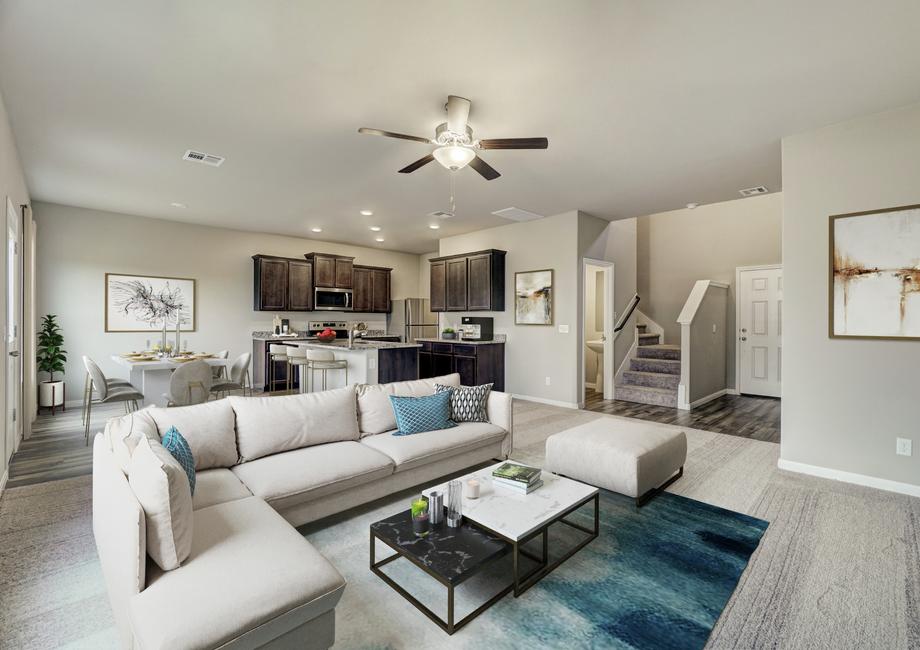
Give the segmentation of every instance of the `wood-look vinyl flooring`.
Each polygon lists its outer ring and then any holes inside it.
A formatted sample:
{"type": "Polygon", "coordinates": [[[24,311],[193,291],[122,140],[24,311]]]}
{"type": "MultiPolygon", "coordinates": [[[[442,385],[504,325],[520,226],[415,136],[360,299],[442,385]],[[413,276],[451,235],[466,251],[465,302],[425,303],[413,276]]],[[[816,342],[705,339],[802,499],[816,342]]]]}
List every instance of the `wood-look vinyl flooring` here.
{"type": "Polygon", "coordinates": [[[604,400],[601,393],[587,389],[584,408],[589,411],[693,428],[725,434],[776,443],[780,443],[780,399],[739,395],[726,395],[689,411],[619,400],[604,400]]]}

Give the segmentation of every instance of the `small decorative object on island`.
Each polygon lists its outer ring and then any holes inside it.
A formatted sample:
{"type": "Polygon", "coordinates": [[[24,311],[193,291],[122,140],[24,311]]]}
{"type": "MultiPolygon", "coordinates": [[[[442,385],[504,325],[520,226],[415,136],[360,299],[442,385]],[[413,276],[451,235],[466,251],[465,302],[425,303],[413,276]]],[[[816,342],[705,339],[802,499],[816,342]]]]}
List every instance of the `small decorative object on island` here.
{"type": "Polygon", "coordinates": [[[515,273],[515,324],[534,325],[553,325],[553,270],[549,269],[515,273]]]}
{"type": "Polygon", "coordinates": [[[442,339],[451,340],[456,339],[456,332],[453,328],[447,327],[442,330],[442,339]]]}
{"type": "Polygon", "coordinates": [[[273,319],[272,324],[273,328],[273,332],[276,336],[281,334],[282,319],[277,314],[273,319]]]}
{"type": "Polygon", "coordinates": [[[920,205],[906,206],[830,216],[829,336],[833,338],[866,338],[912,340],[920,340],[920,205]]]}
{"type": "Polygon", "coordinates": [[[451,480],[448,484],[448,500],[447,523],[449,527],[455,528],[460,526],[462,522],[462,490],[461,481],[457,480],[451,480]]]}
{"type": "Polygon", "coordinates": [[[412,522],[413,530],[416,535],[420,537],[424,537],[428,535],[430,530],[429,501],[423,496],[412,501],[410,511],[412,522]]]}
{"type": "Polygon", "coordinates": [[[62,348],[63,342],[63,337],[55,315],[49,314],[43,317],[41,330],[37,334],[37,368],[39,372],[49,373],[49,379],[39,383],[39,407],[50,407],[53,415],[57,406],[64,406],[65,400],[64,380],[55,381],[55,372],[63,373],[65,369],[66,351],[62,348]]]}
{"type": "Polygon", "coordinates": [[[332,328],[326,327],[325,329],[317,334],[317,338],[320,342],[327,343],[334,341],[336,338],[336,333],[332,328]]]}

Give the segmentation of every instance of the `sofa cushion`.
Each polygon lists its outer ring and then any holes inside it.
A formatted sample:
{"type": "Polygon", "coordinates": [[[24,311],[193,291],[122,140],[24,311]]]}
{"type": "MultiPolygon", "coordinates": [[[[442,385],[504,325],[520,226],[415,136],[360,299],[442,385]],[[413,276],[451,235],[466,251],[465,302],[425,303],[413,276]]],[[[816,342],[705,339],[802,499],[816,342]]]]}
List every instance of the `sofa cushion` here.
{"type": "Polygon", "coordinates": [[[433,431],[406,436],[379,435],[363,438],[361,444],[380,452],[392,459],[398,472],[430,463],[501,440],[507,433],[499,427],[488,423],[464,423],[449,429],[433,431]]]}
{"type": "Polygon", "coordinates": [[[393,464],[389,457],[352,440],[303,448],[262,458],[236,466],[231,470],[253,494],[264,499],[278,510],[305,502],[386,476],[393,474],[393,464]]]}
{"type": "Polygon", "coordinates": [[[489,395],[494,383],[488,383],[484,385],[452,387],[438,384],[435,389],[439,392],[450,392],[450,419],[456,423],[469,422],[489,422],[487,407],[489,395]]]}
{"type": "Polygon", "coordinates": [[[442,392],[422,397],[389,396],[396,420],[398,429],[393,435],[401,436],[448,428],[457,426],[450,418],[450,392],[442,392]]]}
{"type": "Polygon", "coordinates": [[[236,413],[238,442],[242,463],[272,454],[330,442],[357,440],[359,436],[356,415],[356,395],[354,385],[343,388],[319,392],[278,397],[244,397],[232,396],[228,398],[236,413]]]}
{"type": "Polygon", "coordinates": [[[253,629],[287,615],[292,628],[315,618],[335,607],[345,587],[345,581],[336,569],[288,523],[261,499],[250,497],[200,509],[194,513],[195,536],[190,556],[180,570],[163,573],[156,572],[149,577],[146,589],[130,600],[130,617],[138,647],[147,650],[220,647],[253,629]]]}
{"type": "Polygon", "coordinates": [[[159,441],[159,434],[155,423],[149,414],[148,408],[108,420],[104,430],[104,436],[107,446],[113,454],[117,463],[123,472],[127,473],[128,465],[140,437],[148,437],[159,441]]]}
{"type": "Polygon", "coordinates": [[[389,395],[404,396],[425,396],[435,394],[435,384],[440,384],[448,386],[460,386],[460,375],[455,373],[450,375],[432,378],[384,384],[366,385],[359,385],[357,391],[357,398],[359,425],[362,436],[378,434],[391,431],[397,428],[394,412],[389,400],[389,395]]]}
{"type": "Polygon", "coordinates": [[[141,437],[131,459],[128,470],[129,483],[145,513],[147,553],[160,568],[167,571],[178,568],[189,555],[192,544],[192,499],[188,479],[184,470],[175,458],[158,442],[141,437]]]}
{"type": "Polygon", "coordinates": [[[145,410],[155,422],[161,438],[170,427],[176,427],[187,441],[195,458],[196,470],[201,470],[222,467],[230,467],[238,462],[238,457],[234,427],[234,412],[227,400],[223,399],[190,406],[165,408],[153,407],[145,410]]]}
{"type": "Polygon", "coordinates": [[[196,474],[197,488],[192,500],[193,510],[197,510],[214,505],[252,496],[252,494],[230,470],[225,468],[217,468],[209,470],[205,470],[196,474]]]}

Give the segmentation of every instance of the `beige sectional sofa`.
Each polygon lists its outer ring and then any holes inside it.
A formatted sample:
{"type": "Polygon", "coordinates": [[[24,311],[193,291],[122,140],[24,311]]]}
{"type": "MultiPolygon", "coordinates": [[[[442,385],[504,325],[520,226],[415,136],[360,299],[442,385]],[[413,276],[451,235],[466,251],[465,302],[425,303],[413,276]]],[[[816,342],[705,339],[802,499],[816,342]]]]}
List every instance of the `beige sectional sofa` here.
{"type": "Polygon", "coordinates": [[[341,574],[293,528],[489,460],[508,458],[512,444],[512,399],[507,393],[490,393],[487,423],[463,423],[454,428],[405,436],[391,436],[396,426],[388,395],[428,395],[437,383],[459,386],[458,374],[438,378],[382,385],[361,385],[317,393],[279,397],[232,397],[196,406],[165,409],[150,408],[110,421],[94,441],[93,498],[94,534],[116,622],[125,648],[329,648],[334,642],[334,609],[346,586],[341,574]],[[197,483],[193,498],[191,553],[178,568],[164,572],[148,558],[146,515],[125,475],[139,436],[158,439],[172,425],[186,438],[195,458],[197,483]]]}

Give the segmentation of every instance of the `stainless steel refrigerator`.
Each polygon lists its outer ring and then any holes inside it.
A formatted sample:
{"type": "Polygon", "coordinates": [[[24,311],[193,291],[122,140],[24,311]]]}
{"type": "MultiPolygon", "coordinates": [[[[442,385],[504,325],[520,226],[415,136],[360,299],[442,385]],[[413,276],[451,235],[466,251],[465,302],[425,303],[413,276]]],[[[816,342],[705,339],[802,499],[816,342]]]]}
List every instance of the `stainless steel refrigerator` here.
{"type": "Polygon", "coordinates": [[[430,310],[430,303],[428,299],[422,298],[410,298],[392,301],[392,310],[388,323],[388,334],[402,336],[404,342],[414,342],[420,338],[438,338],[438,315],[430,310]]]}

